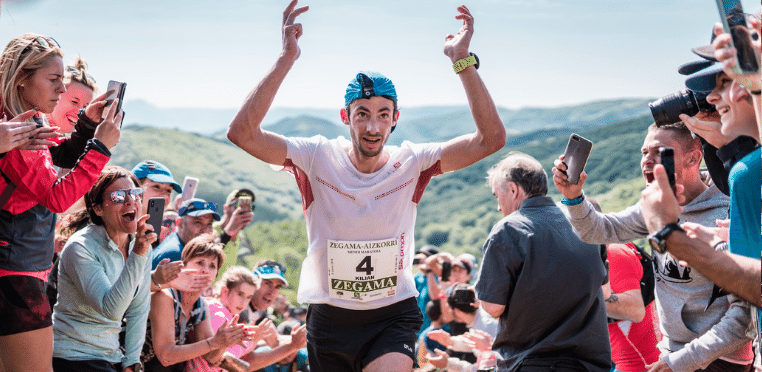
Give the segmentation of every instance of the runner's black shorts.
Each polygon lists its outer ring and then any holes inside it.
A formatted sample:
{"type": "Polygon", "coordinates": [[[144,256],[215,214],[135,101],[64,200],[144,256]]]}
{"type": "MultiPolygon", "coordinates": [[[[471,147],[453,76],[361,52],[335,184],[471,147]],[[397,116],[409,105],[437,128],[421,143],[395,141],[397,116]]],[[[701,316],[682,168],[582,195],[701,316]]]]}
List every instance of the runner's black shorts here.
{"type": "Polygon", "coordinates": [[[324,304],[310,304],[307,313],[307,345],[311,372],[330,371],[354,371],[361,372],[363,368],[377,358],[388,353],[397,352],[408,356],[415,362],[415,349],[416,335],[423,323],[423,318],[415,298],[409,298],[388,306],[371,310],[351,310],[324,304]]]}
{"type": "Polygon", "coordinates": [[[52,312],[46,294],[45,282],[34,277],[21,275],[0,276],[0,336],[7,336],[40,329],[52,326],[52,312]]]}

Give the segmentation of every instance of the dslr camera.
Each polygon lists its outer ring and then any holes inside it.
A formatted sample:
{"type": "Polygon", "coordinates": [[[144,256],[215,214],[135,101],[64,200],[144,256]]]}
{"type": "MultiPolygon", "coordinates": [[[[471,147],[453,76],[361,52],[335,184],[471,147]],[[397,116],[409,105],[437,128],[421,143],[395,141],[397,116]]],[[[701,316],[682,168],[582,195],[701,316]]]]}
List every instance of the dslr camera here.
{"type": "Polygon", "coordinates": [[[710,92],[698,91],[687,89],[668,95],[648,104],[656,124],[659,125],[671,124],[681,121],[678,115],[683,114],[693,116],[700,112],[710,113],[716,111],[715,106],[707,102],[707,97],[710,92]]]}

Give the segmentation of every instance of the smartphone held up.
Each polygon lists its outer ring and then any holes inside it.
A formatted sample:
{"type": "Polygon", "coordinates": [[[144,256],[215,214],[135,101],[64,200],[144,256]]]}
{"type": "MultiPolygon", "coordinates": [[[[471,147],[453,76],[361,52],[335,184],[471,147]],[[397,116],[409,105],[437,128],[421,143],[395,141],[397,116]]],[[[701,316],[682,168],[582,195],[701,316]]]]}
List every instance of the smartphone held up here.
{"type": "Polygon", "coordinates": [[[567,165],[566,173],[569,183],[578,184],[581,173],[584,169],[592,148],[592,142],[572,132],[566,148],[563,161],[567,165]]]}
{"type": "MultiPolygon", "coordinates": [[[[115,113],[120,113],[123,101],[126,87],[126,83],[112,80],[108,82],[107,92],[110,93],[106,96],[107,108],[103,112],[103,118],[108,113],[114,101],[118,99],[115,113]]],[[[122,115],[122,122],[124,118],[124,114],[122,115]]],[[[122,123],[120,121],[120,128],[122,123]]]]}
{"type": "Polygon", "coordinates": [[[737,74],[753,74],[758,73],[760,68],[758,58],[752,46],[752,33],[748,26],[746,17],[741,4],[741,0],[716,0],[719,13],[725,32],[730,34],[732,39],[730,46],[736,49],[737,64],[734,68],[737,74]]]}

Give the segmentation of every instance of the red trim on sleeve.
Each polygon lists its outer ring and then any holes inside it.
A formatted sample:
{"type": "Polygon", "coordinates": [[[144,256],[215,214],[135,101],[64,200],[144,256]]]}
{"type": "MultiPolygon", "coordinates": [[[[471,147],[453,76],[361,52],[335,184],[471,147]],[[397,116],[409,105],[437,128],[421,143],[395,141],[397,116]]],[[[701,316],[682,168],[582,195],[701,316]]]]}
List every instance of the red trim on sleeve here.
{"type": "Polygon", "coordinates": [[[426,187],[430,181],[432,177],[442,174],[441,167],[441,161],[437,161],[434,165],[423,171],[420,174],[412,200],[414,203],[418,204],[426,187]]]}
{"type": "Polygon", "coordinates": [[[306,211],[312,203],[314,201],[314,197],[309,179],[307,174],[301,169],[293,163],[291,159],[286,159],[283,170],[293,174],[295,178],[302,197],[303,210],[306,211]]]}

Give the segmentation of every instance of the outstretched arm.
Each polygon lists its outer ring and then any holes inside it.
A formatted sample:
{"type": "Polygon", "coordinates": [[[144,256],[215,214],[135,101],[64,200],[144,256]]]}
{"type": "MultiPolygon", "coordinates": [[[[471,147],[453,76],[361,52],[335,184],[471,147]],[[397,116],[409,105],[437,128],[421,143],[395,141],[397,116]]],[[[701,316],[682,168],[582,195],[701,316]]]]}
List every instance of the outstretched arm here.
{"type": "MultiPolygon", "coordinates": [[[[446,172],[464,168],[499,150],[505,145],[506,135],[505,129],[492,99],[475,67],[468,67],[458,74],[465,89],[469,104],[477,129],[474,133],[457,137],[446,142],[442,149],[441,170],[446,172]]],[[[455,18],[463,21],[463,25],[456,35],[447,35],[445,41],[444,52],[454,63],[461,59],[469,57],[469,49],[470,41],[474,31],[474,19],[469,10],[464,4],[458,7],[460,14],[455,18]]]]}
{"type": "Polygon", "coordinates": [[[247,97],[242,107],[231,123],[227,135],[228,139],[242,149],[257,158],[267,163],[281,165],[285,162],[287,151],[285,139],[282,135],[264,130],[260,126],[263,119],[269,109],[278,90],[283,81],[300,54],[298,40],[302,34],[302,25],[294,22],[297,16],[307,11],[308,7],[296,8],[297,0],[292,0],[284,12],[282,29],[283,49],[274,66],[247,97]]]}

